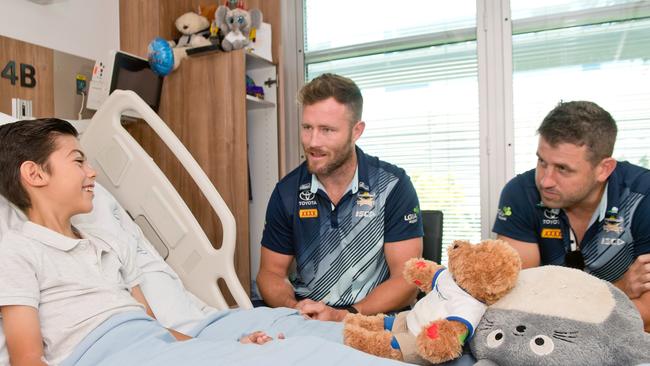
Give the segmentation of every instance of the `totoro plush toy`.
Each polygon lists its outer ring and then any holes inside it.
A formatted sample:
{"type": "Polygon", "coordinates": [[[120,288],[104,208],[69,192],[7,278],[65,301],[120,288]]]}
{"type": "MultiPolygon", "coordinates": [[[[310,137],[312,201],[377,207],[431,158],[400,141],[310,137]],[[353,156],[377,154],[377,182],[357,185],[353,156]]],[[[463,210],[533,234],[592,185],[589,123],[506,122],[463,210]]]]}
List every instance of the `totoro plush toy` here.
{"type": "Polygon", "coordinates": [[[500,365],[635,365],[650,363],[650,334],[644,332],[642,320],[636,308],[626,295],[611,284],[576,269],[554,266],[542,266],[521,271],[515,288],[507,295],[489,307],[483,317],[470,344],[473,353],[478,360],[476,365],[500,365]]]}

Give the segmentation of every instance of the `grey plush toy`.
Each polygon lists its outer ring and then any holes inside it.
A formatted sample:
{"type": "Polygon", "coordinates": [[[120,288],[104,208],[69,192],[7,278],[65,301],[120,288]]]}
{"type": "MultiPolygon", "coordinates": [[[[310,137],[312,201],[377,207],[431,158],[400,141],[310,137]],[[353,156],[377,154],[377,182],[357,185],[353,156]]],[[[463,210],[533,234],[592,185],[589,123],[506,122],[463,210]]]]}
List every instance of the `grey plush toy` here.
{"type": "Polygon", "coordinates": [[[650,334],[644,332],[642,320],[635,306],[624,293],[609,283],[578,270],[554,265],[521,270],[516,287],[507,295],[489,307],[478,326],[470,345],[473,353],[481,366],[494,365],[504,366],[513,365],[636,365],[650,362],[650,334]]]}
{"type": "Polygon", "coordinates": [[[262,12],[258,9],[253,9],[249,11],[239,8],[231,9],[223,5],[218,7],[215,13],[215,21],[218,27],[222,32],[224,36],[221,46],[224,51],[229,51],[243,48],[249,44],[251,31],[260,27],[262,22],[262,12]]]}

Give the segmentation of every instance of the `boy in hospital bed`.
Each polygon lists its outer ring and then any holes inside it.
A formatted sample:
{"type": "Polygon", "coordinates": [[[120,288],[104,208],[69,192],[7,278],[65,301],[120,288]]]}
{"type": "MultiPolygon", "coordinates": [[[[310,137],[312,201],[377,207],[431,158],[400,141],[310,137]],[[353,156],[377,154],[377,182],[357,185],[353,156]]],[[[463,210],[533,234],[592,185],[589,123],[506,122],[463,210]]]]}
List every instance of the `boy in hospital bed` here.
{"type": "MultiPolygon", "coordinates": [[[[18,122],[0,127],[0,193],[25,212],[29,220],[20,229],[6,233],[0,243],[0,312],[10,358],[13,365],[55,365],[136,364],[182,364],[199,365],[219,363],[227,364],[228,357],[238,364],[260,363],[249,355],[268,356],[237,342],[262,344],[272,339],[263,332],[248,333],[261,323],[241,320],[267,317],[239,312],[239,316],[229,316],[227,312],[217,312],[207,317],[201,326],[190,332],[194,339],[173,330],[167,330],[143,312],[153,314],[139,285],[142,276],[135,262],[136,246],[123,244],[113,236],[94,233],[71,224],[72,215],[91,212],[93,205],[95,171],[88,164],[79,146],[74,128],[66,122],[54,119],[18,122]],[[242,358],[244,351],[250,358],[242,358]]],[[[279,359],[291,364],[291,354],[272,341],[275,345],[271,350],[279,359]]],[[[363,357],[340,345],[320,339],[319,344],[332,343],[329,348],[336,349],[341,355],[363,357]]],[[[340,337],[340,328],[325,329],[321,327],[322,337],[340,337]]],[[[274,332],[282,327],[268,327],[274,332]]],[[[295,325],[297,315],[290,321],[295,325]]],[[[378,359],[372,363],[386,363],[378,359]]]]}

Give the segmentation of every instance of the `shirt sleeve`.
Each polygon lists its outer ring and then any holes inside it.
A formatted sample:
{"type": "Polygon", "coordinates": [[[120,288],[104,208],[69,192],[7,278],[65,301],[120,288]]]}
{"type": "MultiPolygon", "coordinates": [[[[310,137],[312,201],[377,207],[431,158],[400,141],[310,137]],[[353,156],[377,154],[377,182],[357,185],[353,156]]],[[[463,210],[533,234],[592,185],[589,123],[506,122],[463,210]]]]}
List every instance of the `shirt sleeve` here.
{"type": "Polygon", "coordinates": [[[37,275],[37,264],[34,256],[29,254],[24,241],[14,243],[10,241],[19,240],[15,235],[7,235],[0,245],[0,306],[9,305],[24,305],[33,307],[37,309],[40,302],[40,287],[37,275]]]}
{"type": "Polygon", "coordinates": [[[275,252],[288,255],[294,255],[294,245],[291,217],[286,211],[279,189],[277,184],[269,200],[267,207],[266,215],[262,239],[262,246],[275,252]]]}
{"type": "Polygon", "coordinates": [[[135,243],[126,243],[128,244],[123,246],[123,252],[122,267],[120,271],[122,275],[124,281],[128,288],[132,288],[136,286],[141,284],[143,278],[141,268],[137,265],[138,247],[135,243]]]}
{"type": "Polygon", "coordinates": [[[641,200],[635,212],[631,228],[634,241],[634,253],[635,257],[645,254],[650,253],[650,198],[647,196],[641,200]]]}
{"type": "Polygon", "coordinates": [[[520,175],[512,179],[503,189],[500,198],[498,210],[493,228],[493,232],[519,241],[533,243],[538,243],[534,213],[535,208],[534,203],[530,202],[526,193],[522,176],[520,175]]]}
{"type": "Polygon", "coordinates": [[[385,216],[384,239],[387,243],[400,241],[424,236],[423,235],[423,227],[418,197],[414,187],[408,175],[404,174],[398,181],[395,187],[389,194],[386,200],[385,209],[385,216]]]}

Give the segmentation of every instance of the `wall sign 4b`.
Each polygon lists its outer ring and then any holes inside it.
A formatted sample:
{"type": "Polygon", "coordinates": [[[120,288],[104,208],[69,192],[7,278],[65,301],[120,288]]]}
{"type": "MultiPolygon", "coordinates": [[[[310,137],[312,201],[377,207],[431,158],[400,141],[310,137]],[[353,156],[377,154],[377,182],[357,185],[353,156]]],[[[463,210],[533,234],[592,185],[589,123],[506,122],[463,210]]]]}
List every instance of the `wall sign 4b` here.
{"type": "Polygon", "coordinates": [[[20,81],[20,87],[34,88],[37,84],[36,77],[36,72],[34,66],[28,64],[20,63],[20,70],[17,76],[16,69],[16,61],[10,60],[4,67],[0,73],[0,77],[10,80],[11,84],[15,85],[19,77],[20,81]]]}

